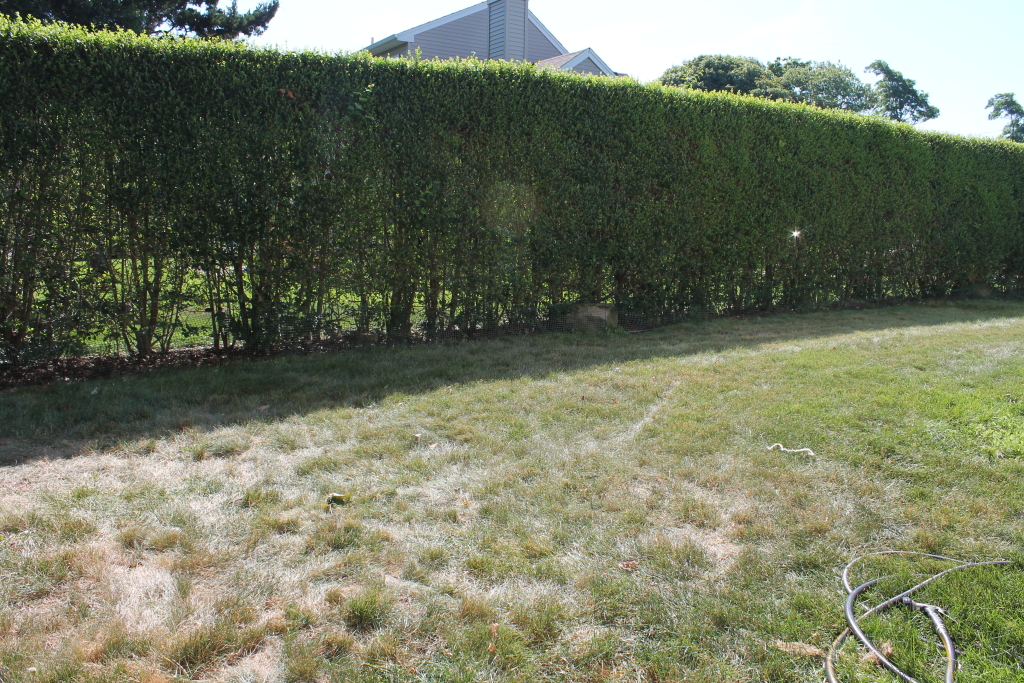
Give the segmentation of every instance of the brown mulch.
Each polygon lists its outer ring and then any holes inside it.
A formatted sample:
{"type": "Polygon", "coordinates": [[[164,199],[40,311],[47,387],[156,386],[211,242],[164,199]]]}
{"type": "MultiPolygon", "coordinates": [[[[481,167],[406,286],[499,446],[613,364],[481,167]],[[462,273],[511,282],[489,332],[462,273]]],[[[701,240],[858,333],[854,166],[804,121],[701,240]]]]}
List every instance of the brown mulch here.
{"type": "Polygon", "coordinates": [[[56,382],[68,382],[110,378],[124,375],[139,374],[162,368],[191,368],[217,365],[238,359],[237,353],[230,356],[222,351],[217,352],[209,348],[177,349],[162,353],[155,353],[145,357],[115,356],[95,356],[60,358],[37,363],[12,366],[0,366],[0,389],[34,385],[46,385],[56,382]]]}

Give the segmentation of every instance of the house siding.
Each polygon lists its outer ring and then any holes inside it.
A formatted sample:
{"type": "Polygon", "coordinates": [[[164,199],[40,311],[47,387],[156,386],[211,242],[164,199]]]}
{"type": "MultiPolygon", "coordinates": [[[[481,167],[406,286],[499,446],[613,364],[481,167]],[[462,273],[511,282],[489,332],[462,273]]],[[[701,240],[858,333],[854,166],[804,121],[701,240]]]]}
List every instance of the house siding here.
{"type": "Polygon", "coordinates": [[[505,59],[505,25],[506,11],[505,0],[489,4],[489,46],[488,57],[491,59],[505,59]]]}
{"type": "Polygon", "coordinates": [[[528,36],[527,30],[528,16],[528,5],[526,0],[496,0],[488,5],[489,21],[489,46],[488,55],[489,59],[526,60],[528,36]]]}
{"type": "Polygon", "coordinates": [[[488,57],[488,11],[483,10],[444,25],[420,33],[415,36],[414,43],[410,44],[410,54],[419,46],[423,58],[428,59],[434,58],[447,59],[458,57],[469,57],[474,55],[482,59],[488,57]]]}
{"type": "Polygon", "coordinates": [[[590,50],[566,53],[564,48],[529,10],[528,0],[486,0],[480,3],[380,41],[379,45],[401,45],[382,55],[389,57],[409,57],[418,51],[424,59],[478,58],[539,63],[543,68],[560,69],[584,57],[590,56],[571,69],[575,72],[596,75],[603,75],[599,57],[590,50]],[[403,44],[398,41],[410,41],[403,44]]]}
{"type": "Polygon", "coordinates": [[[526,59],[531,62],[537,62],[560,55],[561,51],[548,40],[544,35],[532,22],[528,22],[527,27],[527,55],[526,59]]]}
{"type": "Polygon", "coordinates": [[[506,8],[506,60],[525,60],[527,53],[527,26],[528,22],[527,11],[527,3],[523,0],[505,0],[506,8]]]}
{"type": "Polygon", "coordinates": [[[594,75],[603,75],[603,72],[592,59],[588,58],[572,68],[573,71],[594,75]]]}

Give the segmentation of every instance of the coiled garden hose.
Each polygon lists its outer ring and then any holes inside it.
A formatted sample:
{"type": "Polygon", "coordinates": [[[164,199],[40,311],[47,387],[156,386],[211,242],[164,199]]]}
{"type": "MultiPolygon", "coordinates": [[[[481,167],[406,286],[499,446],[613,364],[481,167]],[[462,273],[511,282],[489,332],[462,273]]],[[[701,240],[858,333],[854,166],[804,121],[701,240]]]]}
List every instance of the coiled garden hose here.
{"type": "Polygon", "coordinates": [[[846,566],[843,572],[843,584],[848,594],[845,604],[845,613],[848,626],[833,643],[826,656],[825,669],[828,683],[839,683],[835,669],[835,657],[851,634],[855,635],[873,656],[878,663],[906,683],[918,683],[889,660],[871,641],[860,627],[858,621],[898,604],[921,611],[928,616],[941,639],[946,652],[947,664],[944,683],[953,683],[956,666],[956,649],[941,617],[942,610],[936,606],[913,601],[909,596],[935,581],[953,572],[974,567],[1008,565],[1011,561],[1003,560],[980,562],[969,562],[939,555],[910,551],[880,551],[857,557],[846,566]],[[921,557],[945,561],[958,562],[956,566],[933,575],[909,589],[869,609],[859,617],[855,616],[854,609],[858,598],[871,587],[892,576],[885,576],[873,579],[854,588],[849,581],[850,569],[864,558],[884,555],[900,555],[921,557]]]}

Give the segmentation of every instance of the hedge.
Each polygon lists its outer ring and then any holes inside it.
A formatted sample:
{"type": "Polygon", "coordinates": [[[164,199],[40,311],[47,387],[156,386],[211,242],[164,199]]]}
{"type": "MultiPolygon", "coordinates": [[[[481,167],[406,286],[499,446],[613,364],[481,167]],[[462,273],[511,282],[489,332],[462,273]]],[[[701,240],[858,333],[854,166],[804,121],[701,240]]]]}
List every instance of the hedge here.
{"type": "Polygon", "coordinates": [[[976,284],[1015,290],[1024,270],[1024,144],[930,133],[873,118],[797,105],[540,70],[529,65],[470,60],[438,62],[260,49],[236,43],[140,37],[0,17],[0,361],[78,352],[98,338],[143,355],[205,325],[215,344],[262,349],[293,340],[328,338],[347,328],[400,340],[480,333],[555,319],[575,302],[604,302],[653,319],[719,312],[809,307],[936,296],[976,284]]]}

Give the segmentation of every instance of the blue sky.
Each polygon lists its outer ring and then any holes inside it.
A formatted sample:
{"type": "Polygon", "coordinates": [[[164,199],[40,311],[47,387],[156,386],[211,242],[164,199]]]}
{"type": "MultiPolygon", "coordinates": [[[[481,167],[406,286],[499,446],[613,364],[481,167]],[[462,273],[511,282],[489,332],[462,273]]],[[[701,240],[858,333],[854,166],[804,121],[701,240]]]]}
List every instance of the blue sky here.
{"type": "MultiPolygon", "coordinates": [[[[860,74],[868,63],[881,58],[913,80],[942,112],[940,117],[919,127],[968,135],[998,136],[1004,124],[987,119],[986,101],[997,92],[1014,92],[1024,100],[1024,0],[771,0],[735,0],[726,3],[693,0],[530,0],[530,8],[571,52],[591,46],[612,68],[645,81],[656,79],[665,69],[700,54],[721,53],[751,56],[766,61],[781,55],[841,62],[860,74]]],[[[266,33],[253,42],[295,49],[312,48],[334,52],[358,50],[371,42],[471,5],[475,0],[385,0],[380,2],[321,0],[281,0],[281,9],[266,33]]],[[[255,6],[255,0],[241,0],[240,8],[255,6]]]]}

